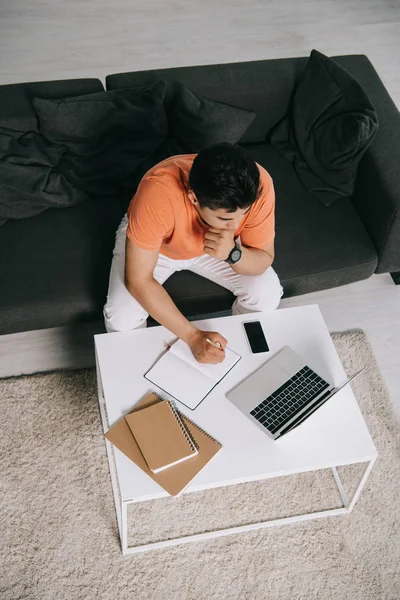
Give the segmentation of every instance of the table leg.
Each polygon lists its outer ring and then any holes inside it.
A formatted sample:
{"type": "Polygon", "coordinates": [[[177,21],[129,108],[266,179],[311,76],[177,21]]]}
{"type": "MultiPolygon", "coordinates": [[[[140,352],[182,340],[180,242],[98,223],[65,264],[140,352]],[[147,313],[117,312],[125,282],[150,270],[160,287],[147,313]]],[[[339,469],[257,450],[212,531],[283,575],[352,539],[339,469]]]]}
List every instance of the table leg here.
{"type": "Polygon", "coordinates": [[[376,460],[376,456],[368,462],[365,470],[361,478],[353,497],[349,500],[342,483],[338,472],[336,467],[333,467],[332,470],[335,480],[345,508],[348,513],[352,510],[359,497],[361,492],[370,473],[373,467],[376,460]]]}
{"type": "Polygon", "coordinates": [[[121,501],[121,524],[120,535],[122,552],[123,554],[127,554],[128,550],[127,533],[127,503],[122,500],[121,501]]]}
{"type": "MultiPolygon", "coordinates": [[[[117,521],[121,545],[122,550],[124,553],[124,547],[123,538],[126,542],[127,536],[123,534],[123,525],[127,525],[126,516],[126,505],[125,508],[125,521],[123,521],[123,503],[120,492],[112,444],[104,437],[105,441],[113,492],[114,500],[116,509],[117,521]]],[[[96,365],[97,381],[99,406],[103,429],[105,433],[108,429],[108,421],[106,411],[105,403],[100,370],[96,353],[96,365]]],[[[125,543],[125,550],[127,544],[125,543]]]]}
{"type": "Polygon", "coordinates": [[[347,495],[345,491],[338,472],[336,467],[332,467],[332,472],[334,477],[341,496],[344,507],[347,509],[349,505],[349,503],[347,495]]]}

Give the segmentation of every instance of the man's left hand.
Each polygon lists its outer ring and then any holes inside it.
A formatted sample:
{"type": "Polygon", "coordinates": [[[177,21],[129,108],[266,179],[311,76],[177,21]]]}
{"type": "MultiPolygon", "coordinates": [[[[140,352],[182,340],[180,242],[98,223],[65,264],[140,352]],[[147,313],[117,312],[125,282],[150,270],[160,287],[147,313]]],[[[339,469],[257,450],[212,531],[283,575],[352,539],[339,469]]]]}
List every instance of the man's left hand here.
{"type": "Polygon", "coordinates": [[[204,252],[217,259],[222,260],[226,260],[228,257],[235,244],[234,239],[234,230],[222,230],[214,228],[209,228],[204,237],[204,252]]]}

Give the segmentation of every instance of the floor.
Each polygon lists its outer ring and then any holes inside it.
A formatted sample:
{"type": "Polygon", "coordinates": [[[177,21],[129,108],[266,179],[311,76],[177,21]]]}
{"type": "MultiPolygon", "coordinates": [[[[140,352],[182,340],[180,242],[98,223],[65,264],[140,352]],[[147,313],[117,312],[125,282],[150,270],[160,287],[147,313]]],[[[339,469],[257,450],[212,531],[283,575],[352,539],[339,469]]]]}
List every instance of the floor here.
{"type": "MultiPolygon", "coordinates": [[[[400,107],[400,1],[394,0],[304,0],[300,3],[293,0],[219,0],[151,0],[147,2],[136,0],[68,0],[30,0],[29,3],[12,2],[0,5],[0,84],[75,78],[97,77],[104,81],[106,75],[111,73],[186,65],[209,64],[309,55],[313,47],[330,56],[345,54],[365,54],[370,59],[396,104],[400,107]]],[[[400,414],[400,286],[395,287],[389,275],[378,275],[366,281],[336,289],[284,300],[282,307],[318,302],[331,332],[361,327],[367,332],[397,408],[400,414]]],[[[91,330],[82,331],[75,341],[76,347],[64,346],[65,332],[61,329],[51,332],[33,332],[4,337],[0,342],[0,377],[40,369],[43,364],[50,368],[87,366],[93,360],[92,348],[87,345],[91,330]]]]}
{"type": "Polygon", "coordinates": [[[400,106],[400,71],[399,67],[400,45],[400,4],[397,0],[245,0],[123,0],[31,0],[27,2],[0,2],[0,84],[58,79],[96,77],[104,80],[107,74],[126,71],[297,56],[308,56],[313,47],[330,56],[344,54],[366,54],[374,65],[396,104],[400,106]]]}

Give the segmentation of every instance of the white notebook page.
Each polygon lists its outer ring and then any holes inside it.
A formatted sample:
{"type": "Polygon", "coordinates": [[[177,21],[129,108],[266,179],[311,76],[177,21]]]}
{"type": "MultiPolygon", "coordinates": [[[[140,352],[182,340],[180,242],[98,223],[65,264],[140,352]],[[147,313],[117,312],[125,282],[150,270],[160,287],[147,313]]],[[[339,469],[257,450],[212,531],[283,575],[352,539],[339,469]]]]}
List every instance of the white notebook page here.
{"type": "Polygon", "coordinates": [[[225,352],[225,358],[223,362],[216,364],[203,364],[198,362],[193,355],[191,349],[186,343],[179,339],[171,347],[170,352],[171,352],[209,377],[215,382],[213,383],[220,381],[225,375],[240,358],[238,354],[226,347],[225,352]]]}
{"type": "Polygon", "coordinates": [[[217,365],[204,364],[198,363],[193,356],[189,347],[179,339],[145,375],[146,378],[171,396],[190,408],[195,408],[212,389],[225,375],[240,358],[238,354],[228,349],[224,362],[217,365]],[[177,345],[177,351],[172,351],[177,345]]]}

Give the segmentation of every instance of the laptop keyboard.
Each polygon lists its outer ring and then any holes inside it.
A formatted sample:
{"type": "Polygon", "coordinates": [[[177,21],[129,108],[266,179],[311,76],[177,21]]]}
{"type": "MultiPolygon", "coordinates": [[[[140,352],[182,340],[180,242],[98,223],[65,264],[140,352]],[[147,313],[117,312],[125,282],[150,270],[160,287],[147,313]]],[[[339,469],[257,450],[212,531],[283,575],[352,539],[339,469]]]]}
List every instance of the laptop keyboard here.
{"type": "Polygon", "coordinates": [[[252,410],[250,414],[254,417],[273,434],[285,423],[307,405],[311,400],[315,398],[324,390],[329,387],[329,384],[321,378],[306,365],[289,380],[252,410]]]}

